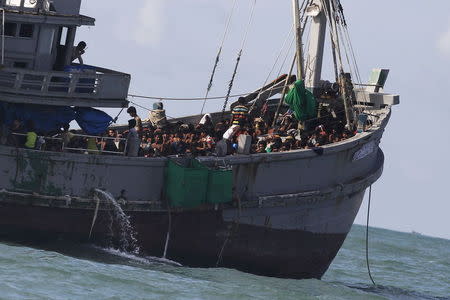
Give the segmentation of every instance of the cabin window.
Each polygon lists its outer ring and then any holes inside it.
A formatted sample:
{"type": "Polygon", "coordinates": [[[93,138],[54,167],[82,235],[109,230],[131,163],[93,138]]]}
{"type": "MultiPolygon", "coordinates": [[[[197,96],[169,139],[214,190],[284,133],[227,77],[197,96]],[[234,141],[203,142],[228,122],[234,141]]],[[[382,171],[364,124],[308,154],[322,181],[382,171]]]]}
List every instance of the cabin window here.
{"type": "Polygon", "coordinates": [[[21,0],[6,0],[6,5],[11,6],[21,6],[21,0]]]}
{"type": "Polygon", "coordinates": [[[61,28],[61,32],[60,43],[58,43],[62,46],[65,46],[66,44],[67,37],[68,33],[68,29],[67,27],[63,27],[61,28]]]}
{"type": "Polygon", "coordinates": [[[6,36],[15,37],[16,35],[17,29],[17,25],[16,23],[6,22],[4,28],[4,35],[6,36]]]}
{"type": "Polygon", "coordinates": [[[25,62],[14,62],[13,65],[14,68],[27,68],[27,65],[29,65],[25,62]]]}
{"type": "Polygon", "coordinates": [[[27,8],[35,8],[37,4],[37,0],[25,0],[24,3],[24,7],[27,8]]]}
{"type": "Polygon", "coordinates": [[[19,37],[30,38],[34,37],[33,36],[34,29],[34,25],[32,24],[21,24],[20,28],[19,37]]]}

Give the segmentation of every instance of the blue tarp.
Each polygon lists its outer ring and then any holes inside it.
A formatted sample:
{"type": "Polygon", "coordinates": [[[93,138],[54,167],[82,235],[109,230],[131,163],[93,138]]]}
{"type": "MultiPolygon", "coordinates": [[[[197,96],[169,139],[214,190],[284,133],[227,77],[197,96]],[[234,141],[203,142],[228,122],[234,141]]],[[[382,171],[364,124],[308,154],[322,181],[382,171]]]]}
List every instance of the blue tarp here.
{"type": "Polygon", "coordinates": [[[76,120],[85,133],[91,135],[98,135],[104,133],[113,121],[111,117],[102,111],[91,108],[48,106],[37,105],[14,104],[10,103],[0,102],[0,121],[10,126],[14,120],[18,120],[24,123],[29,120],[32,120],[36,131],[43,134],[60,130],[65,124],[69,124],[71,121],[76,120]]]}
{"type": "Polygon", "coordinates": [[[109,115],[102,111],[91,108],[78,107],[74,109],[76,114],[75,119],[81,128],[84,132],[90,135],[96,135],[103,134],[111,124],[113,122],[113,118],[109,116],[109,115]]]}
{"type": "Polygon", "coordinates": [[[69,124],[75,117],[75,111],[70,107],[44,106],[0,103],[0,106],[3,111],[4,121],[5,124],[10,125],[14,120],[18,120],[24,123],[29,120],[32,120],[36,131],[45,133],[58,130],[65,124],[69,124]]]}

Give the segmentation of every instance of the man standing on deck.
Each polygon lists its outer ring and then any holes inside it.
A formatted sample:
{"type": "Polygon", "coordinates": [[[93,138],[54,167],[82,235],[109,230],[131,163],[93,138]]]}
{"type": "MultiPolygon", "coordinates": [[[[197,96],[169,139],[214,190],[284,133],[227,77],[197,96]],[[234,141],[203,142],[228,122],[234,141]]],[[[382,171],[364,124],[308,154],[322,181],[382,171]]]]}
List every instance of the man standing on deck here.
{"type": "Polygon", "coordinates": [[[136,122],[136,126],[135,124],[136,131],[140,134],[142,133],[143,127],[141,118],[137,115],[137,112],[135,107],[134,106],[130,106],[127,110],[127,112],[136,122]]]}

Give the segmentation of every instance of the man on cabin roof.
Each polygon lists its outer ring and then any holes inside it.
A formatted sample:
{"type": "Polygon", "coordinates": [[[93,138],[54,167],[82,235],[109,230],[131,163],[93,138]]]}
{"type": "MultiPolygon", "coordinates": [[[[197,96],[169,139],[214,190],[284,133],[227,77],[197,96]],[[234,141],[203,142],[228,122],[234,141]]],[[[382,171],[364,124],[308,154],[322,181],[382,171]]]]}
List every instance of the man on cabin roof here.
{"type": "Polygon", "coordinates": [[[82,56],[85,52],[86,46],[87,46],[86,42],[82,41],[78,43],[79,44],[75,47],[73,47],[72,54],[72,61],[78,59],[79,63],[79,64],[83,65],[84,63],[82,57],[82,56]]]}

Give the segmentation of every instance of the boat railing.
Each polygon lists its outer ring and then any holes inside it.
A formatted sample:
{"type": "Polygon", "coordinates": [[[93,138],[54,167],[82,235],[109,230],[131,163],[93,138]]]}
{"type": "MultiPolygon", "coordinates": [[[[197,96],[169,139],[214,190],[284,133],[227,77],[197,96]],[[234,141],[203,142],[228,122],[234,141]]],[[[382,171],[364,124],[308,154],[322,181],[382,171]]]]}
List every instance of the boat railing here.
{"type": "MultiPolygon", "coordinates": [[[[69,147],[63,142],[63,138],[61,134],[56,136],[51,137],[45,136],[38,136],[38,138],[42,139],[46,142],[40,145],[36,150],[43,150],[48,141],[57,141],[59,145],[57,149],[61,152],[73,152],[85,154],[105,154],[118,155],[125,156],[127,147],[127,139],[123,138],[109,137],[96,136],[79,134],[72,134],[71,139],[77,138],[81,138],[86,139],[92,138],[96,140],[96,145],[99,141],[100,145],[108,140],[112,140],[119,143],[123,142],[124,146],[122,151],[109,151],[101,149],[92,149],[77,147],[69,147]]],[[[28,134],[18,133],[12,133],[12,135],[17,136],[26,137],[28,134]]]]}
{"type": "Polygon", "coordinates": [[[102,68],[91,66],[83,66],[82,70],[79,66],[70,66],[67,72],[57,71],[44,72],[15,68],[4,68],[0,70],[0,92],[7,92],[16,94],[33,95],[51,97],[60,97],[77,99],[81,98],[86,99],[101,100],[103,99],[107,100],[116,99],[122,101],[127,98],[128,90],[130,82],[130,75],[102,68]]]}

